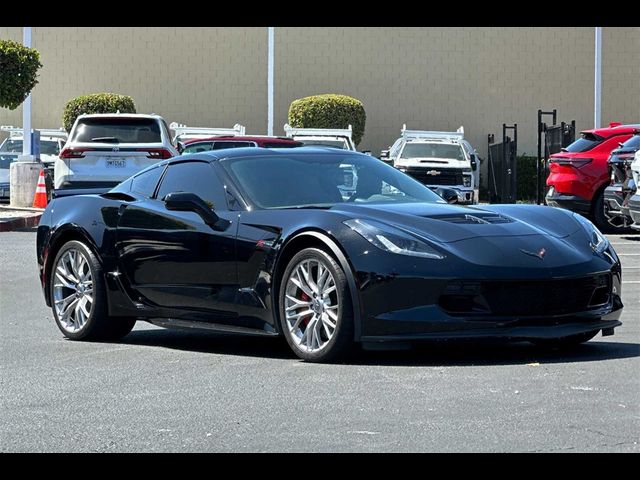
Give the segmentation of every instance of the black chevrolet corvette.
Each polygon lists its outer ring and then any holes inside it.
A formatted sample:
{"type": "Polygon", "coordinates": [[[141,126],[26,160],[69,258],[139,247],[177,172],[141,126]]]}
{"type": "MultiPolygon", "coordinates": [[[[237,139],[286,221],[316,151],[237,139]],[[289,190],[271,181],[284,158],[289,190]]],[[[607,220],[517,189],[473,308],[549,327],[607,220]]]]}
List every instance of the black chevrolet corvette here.
{"type": "Polygon", "coordinates": [[[332,361],[344,356],[357,342],[368,348],[399,348],[420,340],[494,338],[561,346],[585,342],[599,332],[609,336],[621,322],[621,264],[611,245],[589,221],[566,210],[542,206],[504,205],[462,207],[451,205],[409,176],[367,155],[332,149],[306,147],[295,149],[246,148],[186,155],[157,163],[107,192],[67,196],[61,191],[44,212],[37,233],[37,255],[45,298],[63,335],[76,340],[114,340],[129,333],[138,319],[166,327],[193,328],[271,336],[283,335],[297,356],[310,361],[332,361]]]}

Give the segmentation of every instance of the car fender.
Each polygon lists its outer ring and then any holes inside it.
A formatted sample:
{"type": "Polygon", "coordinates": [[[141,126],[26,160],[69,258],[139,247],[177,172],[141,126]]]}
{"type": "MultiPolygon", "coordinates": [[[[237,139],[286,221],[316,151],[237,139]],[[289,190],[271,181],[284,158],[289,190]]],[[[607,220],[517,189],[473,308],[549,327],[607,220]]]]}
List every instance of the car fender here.
{"type": "MultiPolygon", "coordinates": [[[[279,258],[290,243],[295,240],[305,236],[313,238],[323,243],[331,252],[337,260],[344,272],[347,279],[353,307],[354,321],[354,340],[359,341],[361,336],[362,328],[362,322],[360,298],[357,287],[353,270],[345,254],[340,247],[336,240],[325,233],[314,230],[305,230],[297,232],[290,236],[280,249],[279,258]]],[[[274,291],[272,295],[278,295],[274,291]]],[[[273,302],[274,306],[278,302],[273,302]]]]}

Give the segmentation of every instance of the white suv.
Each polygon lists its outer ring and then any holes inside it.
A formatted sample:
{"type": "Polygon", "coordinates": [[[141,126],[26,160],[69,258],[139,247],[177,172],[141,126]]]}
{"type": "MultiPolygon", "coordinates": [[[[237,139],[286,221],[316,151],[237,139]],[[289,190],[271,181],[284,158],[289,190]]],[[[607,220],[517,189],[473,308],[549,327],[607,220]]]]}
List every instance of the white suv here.
{"type": "Polygon", "coordinates": [[[127,114],[116,113],[114,114],[94,114],[82,115],[77,118],[70,132],[69,139],[60,153],[59,159],[56,163],[54,185],[54,189],[77,188],[98,188],[114,186],[137,172],[158,161],[179,155],[172,143],[167,125],[164,119],[159,115],[127,114]]]}

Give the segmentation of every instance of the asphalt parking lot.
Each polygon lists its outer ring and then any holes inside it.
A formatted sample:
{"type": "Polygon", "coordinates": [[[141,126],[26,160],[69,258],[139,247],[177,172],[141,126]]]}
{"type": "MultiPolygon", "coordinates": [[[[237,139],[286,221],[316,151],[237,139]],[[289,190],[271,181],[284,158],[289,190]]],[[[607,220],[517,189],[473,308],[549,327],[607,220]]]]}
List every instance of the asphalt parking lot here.
{"type": "Polygon", "coordinates": [[[310,452],[451,451],[640,452],[640,236],[609,236],[623,261],[623,324],[612,337],[599,337],[569,353],[541,351],[528,344],[442,345],[406,352],[364,352],[348,365],[320,365],[300,363],[280,340],[164,330],[141,322],[120,344],[76,343],[63,338],[44,303],[37,279],[34,230],[0,233],[0,452],[52,451],[56,452],[261,451],[310,452]]]}

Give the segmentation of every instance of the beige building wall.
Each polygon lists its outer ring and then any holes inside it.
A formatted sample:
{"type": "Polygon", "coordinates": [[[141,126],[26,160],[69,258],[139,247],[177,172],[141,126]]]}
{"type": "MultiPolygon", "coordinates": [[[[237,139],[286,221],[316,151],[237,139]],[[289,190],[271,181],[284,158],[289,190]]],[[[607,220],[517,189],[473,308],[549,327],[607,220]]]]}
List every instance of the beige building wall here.
{"type": "Polygon", "coordinates": [[[625,123],[640,123],[640,27],[627,27],[625,28],[603,28],[602,48],[603,52],[602,63],[602,118],[603,124],[613,121],[617,121],[625,123]]]}
{"type": "MultiPolygon", "coordinates": [[[[404,28],[311,28],[277,27],[275,34],[275,134],[282,134],[291,100],[318,93],[343,93],[362,99],[367,113],[366,132],[359,149],[370,149],[375,154],[395,141],[404,122],[411,129],[454,129],[463,124],[468,137],[484,156],[488,132],[500,135],[502,122],[519,124],[519,152],[533,155],[536,151],[536,110],[558,108],[560,120],[576,120],[579,130],[593,127],[594,28],[582,28],[404,28]]],[[[231,126],[237,122],[246,125],[249,133],[265,134],[267,122],[267,29],[263,27],[191,28],[33,28],[33,44],[41,53],[43,66],[39,84],[33,91],[33,123],[35,127],[59,127],[65,101],[80,94],[108,91],[133,95],[139,112],[162,114],[168,122],[176,121],[198,126],[231,126]]],[[[640,65],[636,57],[640,47],[640,28],[603,28],[603,74],[602,121],[640,122],[640,65]]],[[[21,107],[14,111],[0,109],[0,124],[21,125],[21,107]]],[[[21,41],[23,29],[0,27],[0,37],[21,41]]]]}
{"type": "MultiPolygon", "coordinates": [[[[42,67],[38,84],[33,91],[33,125],[37,128],[61,127],[63,106],[70,99],[79,95],[106,91],[130,95],[134,98],[138,113],[158,113],[169,122],[176,121],[190,125],[231,126],[238,122],[243,123],[249,132],[262,131],[266,128],[267,106],[266,81],[266,49],[267,33],[265,28],[101,28],[33,27],[32,44],[40,52],[42,67]]],[[[0,124],[22,125],[22,110],[20,106],[15,112],[0,108],[0,124]]],[[[0,38],[22,41],[22,29],[1,27],[0,38]]]]}

